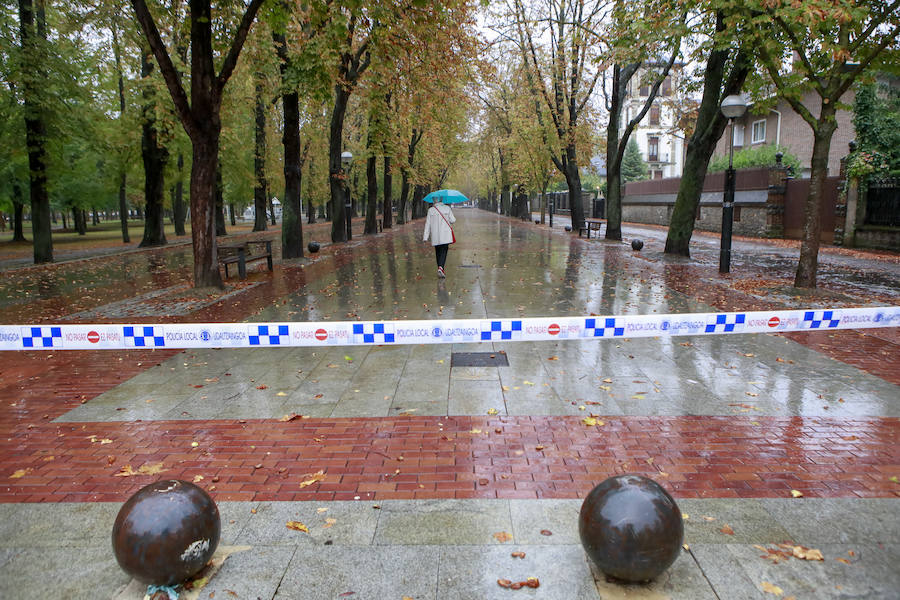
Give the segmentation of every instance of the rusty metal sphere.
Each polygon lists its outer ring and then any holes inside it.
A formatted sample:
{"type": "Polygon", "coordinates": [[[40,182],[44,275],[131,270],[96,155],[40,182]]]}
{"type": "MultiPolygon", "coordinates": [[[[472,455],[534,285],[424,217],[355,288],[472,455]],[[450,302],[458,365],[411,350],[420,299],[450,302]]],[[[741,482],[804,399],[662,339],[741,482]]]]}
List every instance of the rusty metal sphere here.
{"type": "Polygon", "coordinates": [[[623,581],[640,582],[654,579],[673,563],[681,550],[683,539],[683,525],[682,514],[671,495],[652,479],[637,475],[621,475],[609,478],[594,488],[587,496],[582,505],[579,518],[579,535],[586,552],[604,574],[623,581]]]}
{"type": "Polygon", "coordinates": [[[142,582],[154,585],[174,585],[184,581],[201,570],[210,560],[219,542],[221,526],[218,508],[212,499],[203,489],[189,482],[177,480],[163,480],[143,487],[124,503],[117,516],[112,533],[112,545],[117,562],[125,572],[142,582]]]}
{"type": "Polygon", "coordinates": [[[639,239],[635,239],[631,241],[631,243],[632,248],[636,251],[640,251],[643,247],[643,241],[639,239]]]}
{"type": "Polygon", "coordinates": [[[309,252],[312,253],[317,253],[320,249],[320,243],[315,241],[310,241],[307,247],[309,252]]]}

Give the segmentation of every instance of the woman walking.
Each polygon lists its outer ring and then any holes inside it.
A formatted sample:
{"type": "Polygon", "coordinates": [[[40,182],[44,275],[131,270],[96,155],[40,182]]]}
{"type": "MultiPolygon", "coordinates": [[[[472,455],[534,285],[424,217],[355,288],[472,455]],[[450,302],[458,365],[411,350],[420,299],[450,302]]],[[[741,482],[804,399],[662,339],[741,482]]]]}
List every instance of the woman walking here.
{"type": "Polygon", "coordinates": [[[423,241],[427,242],[430,238],[435,250],[438,278],[446,277],[444,269],[450,244],[455,242],[455,236],[451,225],[456,220],[449,205],[444,204],[439,198],[435,198],[433,204],[429,209],[427,213],[423,241]]]}

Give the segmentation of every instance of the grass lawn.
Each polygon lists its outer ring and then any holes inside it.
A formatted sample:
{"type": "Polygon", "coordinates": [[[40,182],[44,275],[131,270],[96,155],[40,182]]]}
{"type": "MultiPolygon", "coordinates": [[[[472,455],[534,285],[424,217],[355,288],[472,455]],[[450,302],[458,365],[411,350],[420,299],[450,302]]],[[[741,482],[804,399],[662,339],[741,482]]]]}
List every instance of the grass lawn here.
{"type": "MultiPolygon", "coordinates": [[[[134,219],[129,221],[130,242],[126,245],[122,243],[121,226],[119,220],[102,221],[98,226],[88,225],[86,235],[80,235],[72,229],[62,229],[61,224],[53,226],[52,237],[54,254],[63,254],[85,250],[110,247],[137,248],[143,236],[144,221],[134,219]]],[[[22,224],[27,242],[12,242],[13,232],[9,229],[0,233],[0,260],[31,255],[33,251],[31,222],[27,221],[22,224]]],[[[167,221],[165,225],[165,234],[168,242],[190,240],[190,224],[186,223],[186,236],[175,236],[173,225],[167,221]]],[[[236,226],[226,225],[228,234],[252,231],[253,221],[239,221],[236,226]]]]}

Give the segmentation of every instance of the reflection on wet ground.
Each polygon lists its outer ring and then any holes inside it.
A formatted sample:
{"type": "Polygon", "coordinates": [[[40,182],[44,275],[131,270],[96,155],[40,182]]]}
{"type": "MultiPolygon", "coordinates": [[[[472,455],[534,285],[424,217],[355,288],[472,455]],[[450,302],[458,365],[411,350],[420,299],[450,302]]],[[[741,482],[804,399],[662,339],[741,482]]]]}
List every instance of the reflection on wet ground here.
{"type": "MultiPolygon", "coordinates": [[[[263,418],[295,413],[319,417],[413,415],[483,415],[492,409],[506,415],[667,415],[822,416],[900,415],[897,386],[777,335],[721,336],[454,345],[296,349],[268,351],[222,350],[188,353],[203,358],[188,364],[179,356],[64,416],[66,420],[121,420],[122,394],[135,385],[129,404],[139,406],[142,419],[263,418]],[[452,351],[506,351],[510,367],[450,367],[452,351]],[[154,387],[152,406],[140,405],[149,392],[142,385],[168,380],[168,384],[154,387]],[[199,392],[184,390],[188,381],[212,381],[199,392]]],[[[464,319],[586,315],[707,312],[713,307],[675,289],[694,274],[679,264],[658,264],[634,253],[626,244],[578,240],[561,232],[522,225],[481,212],[458,209],[457,243],[450,248],[446,280],[437,279],[432,247],[421,242],[421,223],[372,239],[354,242],[303,265],[304,273],[315,274],[246,320],[258,321],[398,320],[448,318],[464,319]]]]}

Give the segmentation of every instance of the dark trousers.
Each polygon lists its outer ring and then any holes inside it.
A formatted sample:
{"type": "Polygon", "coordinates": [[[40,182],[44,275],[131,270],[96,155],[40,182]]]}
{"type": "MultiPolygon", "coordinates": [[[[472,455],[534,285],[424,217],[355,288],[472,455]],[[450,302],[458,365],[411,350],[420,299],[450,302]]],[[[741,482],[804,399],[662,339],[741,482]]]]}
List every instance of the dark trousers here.
{"type": "Polygon", "coordinates": [[[434,246],[436,258],[437,266],[444,268],[449,248],[449,244],[441,244],[434,246]]]}

